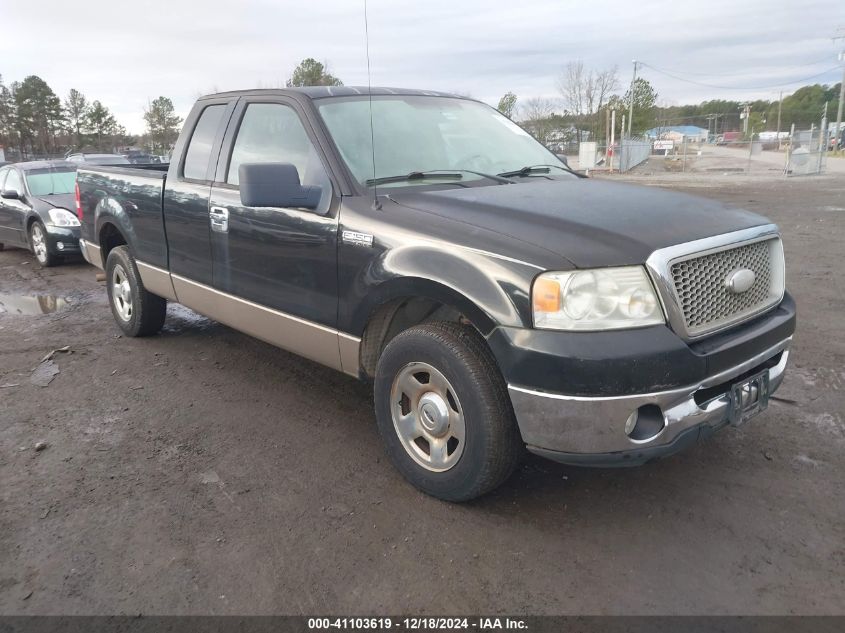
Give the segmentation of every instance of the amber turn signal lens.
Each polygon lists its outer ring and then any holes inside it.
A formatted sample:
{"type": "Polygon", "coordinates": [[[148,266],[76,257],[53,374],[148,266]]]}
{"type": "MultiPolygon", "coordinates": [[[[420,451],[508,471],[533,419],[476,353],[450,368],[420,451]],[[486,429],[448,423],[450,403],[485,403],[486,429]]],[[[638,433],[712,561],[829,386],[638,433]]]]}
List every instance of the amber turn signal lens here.
{"type": "Polygon", "coordinates": [[[561,304],[561,293],[560,284],[555,280],[543,277],[540,277],[535,281],[532,294],[533,300],[533,308],[535,313],[540,312],[559,312],[561,304]]]}

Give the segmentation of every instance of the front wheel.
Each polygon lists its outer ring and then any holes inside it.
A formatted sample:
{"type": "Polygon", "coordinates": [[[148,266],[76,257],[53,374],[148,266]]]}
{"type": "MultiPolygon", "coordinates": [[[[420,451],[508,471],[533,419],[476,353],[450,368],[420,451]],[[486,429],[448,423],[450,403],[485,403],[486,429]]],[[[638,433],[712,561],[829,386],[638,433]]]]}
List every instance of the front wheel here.
{"type": "Polygon", "coordinates": [[[444,322],[415,326],[397,335],[386,347],[377,364],[374,391],[377,423],[388,453],[395,466],[410,482],[424,492],[447,501],[467,501],[494,489],[508,478],[516,467],[523,452],[523,446],[503,379],[492,355],[481,337],[470,327],[444,322]]]}
{"type": "Polygon", "coordinates": [[[164,323],[166,314],[166,300],[147,291],[143,285],[133,257],[126,246],[117,246],[109,252],[106,264],[107,291],[112,312],[117,324],[126,335],[133,337],[149,336],[160,331],[164,323]]]}
{"type": "Polygon", "coordinates": [[[50,252],[49,245],[46,233],[46,229],[40,220],[36,220],[31,224],[29,232],[29,242],[32,251],[40,265],[44,267],[51,267],[56,265],[59,261],[58,257],[50,252]]]}

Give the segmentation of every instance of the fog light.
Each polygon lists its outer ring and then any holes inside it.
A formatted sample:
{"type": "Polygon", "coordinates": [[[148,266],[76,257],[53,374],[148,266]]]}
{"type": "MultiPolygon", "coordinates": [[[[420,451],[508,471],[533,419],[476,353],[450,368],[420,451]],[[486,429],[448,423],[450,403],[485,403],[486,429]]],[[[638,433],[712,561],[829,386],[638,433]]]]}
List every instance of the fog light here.
{"type": "Polygon", "coordinates": [[[64,243],[60,241],[58,243],[57,241],[57,246],[58,250],[63,251],[65,247],[64,243]]]}
{"type": "Polygon", "coordinates": [[[625,426],[625,433],[632,441],[639,442],[645,442],[650,441],[657,437],[662,432],[666,425],[666,421],[662,411],[657,405],[649,404],[640,407],[631,414],[626,421],[625,426]]]}

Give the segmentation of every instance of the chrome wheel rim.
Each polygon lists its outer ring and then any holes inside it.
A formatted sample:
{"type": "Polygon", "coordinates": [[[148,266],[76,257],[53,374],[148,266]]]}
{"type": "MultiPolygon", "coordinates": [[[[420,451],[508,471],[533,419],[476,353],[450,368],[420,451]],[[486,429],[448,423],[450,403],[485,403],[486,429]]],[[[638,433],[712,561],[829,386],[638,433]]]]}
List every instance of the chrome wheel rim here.
{"type": "Polygon", "coordinates": [[[37,223],[33,224],[31,235],[33,251],[40,264],[46,262],[47,258],[47,246],[45,237],[40,225],[37,223]]]}
{"type": "Polygon", "coordinates": [[[119,264],[114,267],[112,274],[111,287],[112,293],[112,302],[115,309],[120,318],[125,321],[129,321],[132,316],[133,310],[131,294],[131,288],[125,271],[121,264],[119,264]]]}
{"type": "Polygon", "coordinates": [[[391,413],[395,431],[407,453],[418,464],[431,472],[443,472],[453,468],[463,454],[466,432],[464,416],[456,392],[444,375],[431,365],[420,362],[413,362],[402,368],[394,379],[391,390],[391,413]]]}

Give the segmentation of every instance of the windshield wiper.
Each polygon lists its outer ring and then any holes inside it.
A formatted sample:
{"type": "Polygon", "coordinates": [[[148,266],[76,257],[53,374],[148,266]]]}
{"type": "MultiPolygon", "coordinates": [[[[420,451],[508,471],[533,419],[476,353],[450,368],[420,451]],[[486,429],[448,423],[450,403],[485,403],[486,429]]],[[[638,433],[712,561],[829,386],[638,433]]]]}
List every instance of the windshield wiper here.
{"type": "Polygon", "coordinates": [[[388,183],[420,180],[445,179],[453,179],[458,180],[462,179],[464,173],[476,175],[503,184],[514,184],[514,182],[500,175],[494,175],[471,170],[459,169],[450,169],[446,170],[438,170],[416,171],[403,175],[381,177],[364,181],[367,186],[388,183]]]}
{"type": "Polygon", "coordinates": [[[551,168],[556,168],[574,175],[580,178],[587,178],[587,176],[577,172],[567,166],[550,164],[542,164],[540,165],[526,166],[516,170],[499,173],[498,176],[507,178],[512,177],[526,177],[535,174],[546,174],[550,173],[551,168]]]}
{"type": "Polygon", "coordinates": [[[429,172],[413,171],[409,173],[402,175],[387,176],[369,179],[365,181],[365,185],[377,185],[397,182],[442,179],[450,179],[459,180],[463,178],[462,173],[442,172],[429,172]]]}

